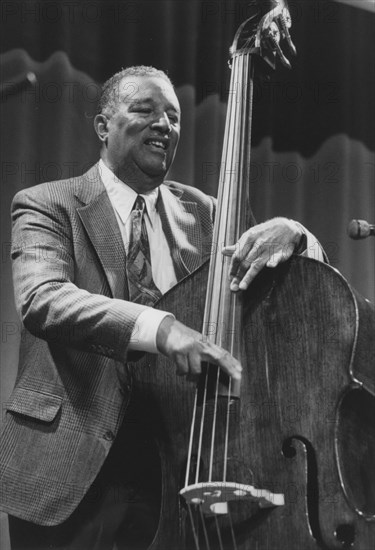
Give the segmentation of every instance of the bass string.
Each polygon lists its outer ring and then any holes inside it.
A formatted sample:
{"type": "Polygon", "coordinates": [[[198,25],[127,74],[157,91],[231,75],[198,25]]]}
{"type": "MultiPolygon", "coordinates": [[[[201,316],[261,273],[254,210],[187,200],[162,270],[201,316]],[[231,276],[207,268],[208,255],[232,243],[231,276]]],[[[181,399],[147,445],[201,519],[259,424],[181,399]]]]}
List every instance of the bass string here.
{"type": "Polygon", "coordinates": [[[215,451],[215,440],[216,428],[217,416],[218,394],[220,372],[217,368],[216,379],[216,387],[214,399],[214,410],[212,426],[211,445],[210,453],[208,482],[212,482],[213,463],[215,451]]]}
{"type": "Polygon", "coordinates": [[[196,549],[196,550],[200,550],[200,546],[198,534],[198,530],[195,524],[192,511],[192,507],[190,503],[188,503],[187,506],[191,525],[192,529],[193,537],[196,549]]]}
{"type": "Polygon", "coordinates": [[[223,542],[222,540],[221,531],[219,523],[217,516],[215,516],[214,521],[215,519],[215,523],[216,531],[219,543],[219,550],[224,550],[223,542]]]}
{"type": "MultiPolygon", "coordinates": [[[[237,193],[237,213],[243,207],[244,201],[244,185],[242,184],[247,175],[250,158],[250,144],[246,148],[246,136],[250,136],[249,127],[251,128],[251,118],[253,94],[253,66],[250,62],[250,55],[239,56],[238,71],[236,71],[237,66],[234,66],[235,74],[241,74],[238,83],[238,90],[241,95],[241,107],[239,115],[235,112],[234,120],[241,120],[241,127],[239,144],[234,155],[238,169],[237,179],[235,186],[237,193]],[[249,72],[251,76],[249,80],[249,72]]],[[[237,322],[241,313],[240,306],[237,299],[237,295],[231,295],[232,300],[230,327],[231,340],[230,342],[229,351],[233,354],[239,353],[238,345],[236,345],[235,339],[239,340],[240,335],[236,335],[237,322]]],[[[229,384],[227,400],[223,465],[223,483],[227,478],[228,454],[230,434],[230,421],[231,417],[230,413],[231,401],[231,380],[229,380],[229,384]]],[[[229,508],[227,514],[229,519],[231,536],[234,550],[236,550],[237,546],[231,513],[229,508]]],[[[243,216],[236,216],[236,220],[235,239],[239,237],[242,231],[241,224],[243,220],[243,216]]],[[[215,515],[216,531],[221,542],[221,533],[219,523],[215,515]]],[[[216,386],[215,405],[216,407],[218,392],[218,384],[216,386]]],[[[211,458],[213,455],[213,449],[211,446],[211,458]]],[[[227,220],[226,226],[230,225],[230,221],[227,220]]],[[[224,322],[224,316],[220,321],[224,322]]],[[[223,316],[224,308],[221,309],[223,316]]],[[[236,103],[240,103],[238,99],[236,103]]]]}
{"type": "Polygon", "coordinates": [[[199,504],[199,510],[201,521],[202,526],[204,535],[204,537],[206,544],[206,548],[207,550],[211,550],[211,547],[208,535],[208,531],[206,523],[206,519],[203,513],[201,504],[200,506],[199,504]]]}
{"type": "MultiPolygon", "coordinates": [[[[240,160],[241,150],[241,142],[242,132],[236,131],[233,142],[235,165],[238,172],[231,170],[232,179],[231,184],[231,188],[232,194],[235,194],[236,206],[235,210],[238,211],[239,191],[239,179],[241,168],[240,160]]],[[[242,80],[243,64],[243,56],[236,56],[235,62],[233,67],[234,75],[238,75],[240,79],[234,78],[237,89],[237,94],[232,93],[237,96],[235,101],[236,107],[233,117],[236,123],[240,119],[242,127],[242,115],[243,105],[239,100],[238,94],[242,94],[243,86],[242,80]]],[[[227,478],[228,455],[229,439],[230,405],[232,384],[230,378],[229,381],[227,403],[224,432],[224,442],[222,474],[222,481],[225,482],[227,478]]],[[[234,342],[235,335],[236,303],[237,301],[235,295],[227,293],[230,305],[229,309],[230,343],[229,350],[232,355],[236,352],[234,342]]],[[[221,326],[224,327],[225,319],[228,319],[228,308],[222,306],[221,311],[221,326]]],[[[230,206],[227,211],[230,218],[227,222],[227,226],[229,226],[232,234],[233,230],[233,210],[230,206]]],[[[238,222],[235,217],[234,223],[237,225],[233,241],[238,237],[238,222]]]]}
{"type": "MultiPolygon", "coordinates": [[[[228,205],[231,190],[236,186],[236,194],[237,212],[243,209],[244,202],[242,181],[247,172],[247,165],[249,156],[245,147],[245,137],[249,135],[248,119],[247,114],[251,113],[252,93],[252,76],[250,84],[250,110],[246,113],[248,104],[247,91],[249,56],[237,55],[233,61],[231,83],[237,85],[237,90],[241,95],[241,101],[232,93],[228,107],[229,113],[225,126],[230,130],[225,132],[225,159],[224,166],[230,166],[230,172],[231,178],[230,185],[224,185],[226,174],[221,175],[219,219],[223,219],[223,210],[226,211],[225,224],[226,232],[229,225],[232,233],[233,215],[228,205]],[[235,132],[238,120],[242,121],[240,132],[235,132]],[[237,174],[237,181],[232,181],[237,174]]],[[[210,290],[207,300],[209,306],[205,311],[211,312],[204,325],[208,327],[212,326],[212,319],[216,319],[214,327],[224,327],[224,310],[227,318],[228,312],[222,302],[222,295],[220,291],[217,308],[213,307],[212,291],[214,287],[214,274],[212,272],[210,290]],[[216,310],[214,315],[212,309],[216,310]]],[[[206,416],[208,380],[210,365],[206,369],[202,402],[202,410],[200,423],[195,483],[199,482],[202,446],[206,416]]],[[[214,400],[214,410],[212,424],[208,481],[212,481],[213,469],[213,462],[215,454],[215,438],[217,419],[219,388],[219,369],[217,369],[214,400]]],[[[223,481],[226,481],[227,472],[229,437],[231,394],[231,379],[229,381],[225,428],[224,456],[223,461],[223,481]]],[[[236,295],[231,299],[230,318],[231,336],[229,350],[232,354],[239,351],[235,341],[239,307],[236,295]]],[[[190,435],[187,467],[185,481],[185,487],[189,482],[189,473],[191,467],[195,426],[197,420],[198,388],[196,391],[190,435]]],[[[205,541],[208,549],[210,548],[205,516],[199,506],[205,541]]],[[[240,236],[242,216],[234,217],[236,239],[240,236]]],[[[196,545],[199,550],[199,541],[191,511],[191,505],[188,505],[196,545]]],[[[228,510],[233,548],[237,547],[231,514],[228,510]]],[[[220,279],[220,288],[224,288],[226,271],[222,267],[219,271],[220,279]]],[[[215,515],[215,523],[219,541],[222,549],[222,541],[219,523],[215,515]]],[[[220,335],[218,344],[222,344],[222,335],[220,335]]],[[[213,241],[219,243],[220,239],[213,241]]],[[[215,269],[216,275],[219,270],[215,269]]]]}
{"type": "MultiPolygon", "coordinates": [[[[205,424],[205,420],[207,407],[207,395],[208,379],[208,375],[206,372],[204,389],[202,403],[202,408],[200,425],[199,430],[198,449],[197,456],[197,460],[195,480],[196,485],[199,481],[200,468],[202,449],[203,437],[205,424]]],[[[207,365],[207,372],[209,368],[207,365]]]]}
{"type": "Polygon", "coordinates": [[[189,443],[187,461],[185,479],[185,487],[189,486],[189,478],[191,466],[192,458],[192,454],[194,434],[194,430],[196,421],[197,407],[198,394],[198,390],[196,388],[195,394],[193,410],[193,415],[190,430],[189,443]]]}
{"type": "MultiPolygon", "coordinates": [[[[243,229],[243,217],[244,205],[243,180],[246,176],[248,160],[248,150],[245,145],[246,137],[248,133],[248,118],[246,110],[248,103],[248,89],[250,97],[252,94],[252,82],[248,88],[249,67],[249,55],[236,56],[236,63],[232,65],[235,72],[235,80],[237,84],[238,97],[236,102],[240,107],[239,111],[235,112],[235,120],[240,122],[240,128],[237,133],[236,148],[234,158],[238,169],[236,180],[231,182],[235,192],[236,205],[235,212],[241,214],[234,216],[235,227],[234,240],[238,239],[243,229]]],[[[240,361],[242,358],[241,347],[241,334],[236,333],[240,328],[241,310],[241,299],[239,295],[228,292],[229,296],[230,307],[221,308],[221,326],[224,326],[224,319],[229,317],[228,329],[229,327],[230,340],[228,348],[232,355],[236,356],[240,361]]],[[[231,393],[232,385],[230,380],[227,403],[225,434],[225,441],[223,465],[223,481],[226,481],[229,438],[229,425],[230,419],[231,393]]],[[[227,225],[234,222],[230,220],[227,225]]],[[[231,213],[233,218],[233,209],[231,213]]]]}
{"type": "MultiPolygon", "coordinates": [[[[229,171],[226,169],[221,179],[221,183],[223,190],[221,204],[221,215],[219,219],[222,220],[225,212],[225,224],[220,223],[221,229],[221,233],[226,235],[229,233],[232,239],[233,225],[233,209],[231,203],[233,192],[238,195],[236,188],[238,183],[236,180],[236,165],[238,161],[238,152],[240,148],[241,137],[236,130],[237,121],[241,119],[241,110],[242,106],[233,92],[236,84],[237,90],[242,89],[241,80],[237,81],[237,76],[242,69],[243,63],[242,56],[236,58],[235,66],[232,70],[231,87],[232,92],[229,108],[229,122],[228,126],[229,130],[227,145],[224,155],[225,161],[222,166],[226,167],[230,167],[229,171]],[[230,178],[230,182],[224,181],[228,173],[230,178]]],[[[219,285],[217,312],[216,310],[214,314],[211,310],[210,323],[212,324],[213,318],[217,329],[216,334],[216,343],[223,346],[223,333],[225,330],[224,316],[228,311],[228,290],[225,290],[228,284],[227,277],[227,269],[221,261],[221,269],[217,269],[217,264],[214,272],[219,273],[220,281],[216,283],[219,285]]],[[[218,409],[219,385],[219,368],[217,370],[214,399],[214,410],[211,433],[211,449],[209,465],[209,481],[212,481],[212,475],[213,461],[215,453],[215,439],[218,409]]],[[[228,448],[228,414],[226,415],[224,460],[223,475],[223,482],[225,479],[228,448]]],[[[231,392],[231,386],[229,386],[229,397],[231,392]]],[[[233,298],[229,293],[230,302],[233,298]]],[[[232,315],[233,307],[229,308],[232,315]]],[[[229,351],[233,352],[231,345],[229,351]]]]}
{"type": "MultiPolygon", "coordinates": [[[[246,107],[248,104],[247,89],[250,58],[248,55],[241,55],[241,66],[242,78],[240,79],[241,101],[241,114],[240,118],[241,124],[241,132],[240,147],[238,163],[239,170],[237,186],[238,191],[237,206],[238,211],[243,208],[244,200],[243,194],[244,184],[244,171],[246,175],[246,167],[249,160],[248,152],[245,148],[246,136],[250,135],[247,126],[247,116],[246,107]]],[[[235,339],[240,340],[240,335],[236,334],[238,326],[237,322],[241,314],[241,310],[236,294],[233,297],[233,308],[231,308],[231,339],[230,350],[232,354],[239,354],[238,360],[242,355],[239,349],[239,345],[236,345],[235,339]]],[[[225,445],[223,471],[224,469],[223,481],[225,482],[227,478],[230,418],[231,396],[231,381],[230,379],[227,403],[225,445]]],[[[234,530],[232,517],[230,509],[228,508],[228,517],[230,525],[230,530],[233,546],[233,550],[237,550],[237,544],[234,530]]],[[[242,216],[237,216],[236,221],[236,239],[240,236],[242,229],[241,225],[242,221],[242,216]]],[[[250,101],[252,101],[252,79],[251,77],[250,88],[250,101]]]]}
{"type": "MultiPolygon", "coordinates": [[[[217,288],[218,283],[222,289],[224,275],[224,269],[210,270],[210,279],[208,283],[207,298],[206,302],[204,326],[208,332],[212,325],[218,328],[219,324],[219,311],[224,311],[221,301],[221,293],[219,293],[219,298],[216,308],[213,302],[212,295],[213,288],[217,288]],[[220,281],[215,281],[213,272],[220,273],[220,281]]],[[[235,127],[237,102],[234,94],[230,94],[230,102],[228,106],[228,111],[229,115],[226,121],[226,130],[225,137],[226,149],[223,149],[224,166],[228,166],[228,163],[233,163],[233,154],[234,140],[230,138],[234,134],[235,127]]],[[[200,421],[196,471],[195,482],[197,483],[199,479],[201,457],[201,453],[203,437],[206,412],[208,376],[210,371],[210,366],[208,363],[205,375],[201,417],[200,421]]],[[[192,424],[190,432],[190,437],[185,482],[186,487],[189,483],[189,475],[192,459],[194,440],[195,427],[197,419],[197,413],[198,401],[197,396],[198,390],[196,390],[195,403],[194,401],[192,424]]],[[[223,203],[228,204],[228,188],[231,186],[224,185],[225,170],[222,171],[221,178],[219,205],[221,211],[223,203]]],[[[231,87],[234,88],[236,69],[231,73],[231,87]]],[[[217,405],[215,405],[214,421],[216,424],[217,412],[217,405]]],[[[219,211],[218,216],[222,218],[222,212],[219,211]]],[[[239,64],[237,58],[235,65],[239,64]]],[[[226,226],[228,221],[226,218],[226,226]]],[[[217,390],[214,394],[218,394],[217,390]]]]}

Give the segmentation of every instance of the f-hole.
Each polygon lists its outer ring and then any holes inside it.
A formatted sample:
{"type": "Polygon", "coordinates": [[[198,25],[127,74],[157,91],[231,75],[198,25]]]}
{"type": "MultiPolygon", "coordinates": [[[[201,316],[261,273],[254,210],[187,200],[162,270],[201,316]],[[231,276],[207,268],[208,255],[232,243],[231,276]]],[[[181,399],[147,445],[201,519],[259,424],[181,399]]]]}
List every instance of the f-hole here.
{"type": "Polygon", "coordinates": [[[311,443],[305,438],[301,436],[294,436],[285,440],[282,447],[282,453],[286,459],[292,459],[297,455],[297,451],[294,445],[294,441],[298,440],[303,444],[306,450],[307,476],[307,502],[308,520],[312,534],[320,548],[329,550],[325,544],[324,545],[319,519],[319,495],[318,472],[316,453],[311,443]]]}

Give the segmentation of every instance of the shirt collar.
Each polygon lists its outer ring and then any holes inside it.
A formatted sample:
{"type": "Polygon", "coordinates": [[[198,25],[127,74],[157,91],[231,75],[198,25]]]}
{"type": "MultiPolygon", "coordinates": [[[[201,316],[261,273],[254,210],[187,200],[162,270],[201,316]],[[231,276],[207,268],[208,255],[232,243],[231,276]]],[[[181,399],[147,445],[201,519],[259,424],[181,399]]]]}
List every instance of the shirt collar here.
{"type": "MultiPolygon", "coordinates": [[[[127,221],[131,212],[138,193],[117,177],[106,165],[101,158],[98,166],[102,181],[113,206],[124,225],[127,221]]],[[[156,205],[159,194],[159,186],[148,193],[140,195],[145,199],[146,210],[152,226],[155,224],[155,217],[157,214],[156,205]]]]}

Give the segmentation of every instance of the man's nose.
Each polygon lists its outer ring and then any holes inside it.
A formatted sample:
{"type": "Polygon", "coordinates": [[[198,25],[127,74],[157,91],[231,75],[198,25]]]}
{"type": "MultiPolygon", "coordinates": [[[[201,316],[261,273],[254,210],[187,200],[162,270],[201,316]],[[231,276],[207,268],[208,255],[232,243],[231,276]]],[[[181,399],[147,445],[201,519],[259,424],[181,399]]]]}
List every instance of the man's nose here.
{"type": "Polygon", "coordinates": [[[168,116],[165,112],[159,115],[156,120],[152,123],[152,127],[169,134],[171,131],[171,124],[168,116]]]}

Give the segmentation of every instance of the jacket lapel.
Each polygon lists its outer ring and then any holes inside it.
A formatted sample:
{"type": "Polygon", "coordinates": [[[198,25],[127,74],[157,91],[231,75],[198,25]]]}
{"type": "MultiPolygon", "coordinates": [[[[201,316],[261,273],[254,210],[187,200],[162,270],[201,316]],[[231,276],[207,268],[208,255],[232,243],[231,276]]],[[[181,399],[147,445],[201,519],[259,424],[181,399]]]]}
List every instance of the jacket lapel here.
{"type": "Polygon", "coordinates": [[[198,209],[196,202],[181,201],[180,197],[183,191],[171,188],[164,184],[160,185],[160,192],[158,200],[158,210],[161,220],[163,229],[171,248],[171,252],[175,267],[178,280],[189,274],[200,266],[202,262],[202,254],[201,250],[202,244],[201,226],[199,222],[198,209]]]}
{"type": "MultiPolygon", "coordinates": [[[[83,205],[76,209],[106,275],[113,298],[128,299],[126,280],[126,256],[122,237],[112,205],[102,182],[97,163],[77,181],[76,195],[83,205]]],[[[162,183],[158,200],[158,211],[161,219],[163,230],[171,248],[171,252],[178,281],[202,265],[202,233],[196,202],[181,201],[182,191],[162,183]]]]}
{"type": "Polygon", "coordinates": [[[122,236],[117,221],[115,213],[100,177],[98,165],[94,165],[87,173],[82,176],[76,191],[76,195],[84,205],[76,210],[86,230],[88,236],[98,256],[100,262],[106,275],[113,297],[122,299],[127,298],[127,287],[125,283],[125,268],[126,262],[124,246],[122,236]]]}

